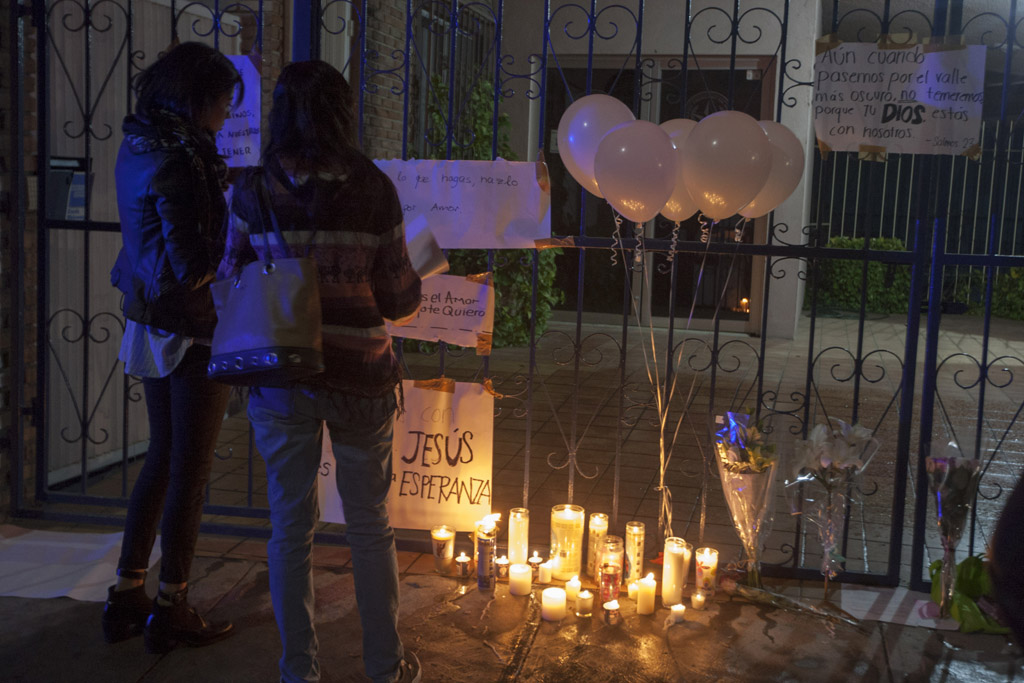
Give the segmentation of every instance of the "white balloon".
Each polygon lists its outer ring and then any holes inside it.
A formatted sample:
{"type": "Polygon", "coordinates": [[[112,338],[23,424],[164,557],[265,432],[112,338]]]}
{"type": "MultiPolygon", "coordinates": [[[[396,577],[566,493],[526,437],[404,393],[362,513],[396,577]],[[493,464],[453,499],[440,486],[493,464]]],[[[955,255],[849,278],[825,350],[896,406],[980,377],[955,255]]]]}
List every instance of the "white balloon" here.
{"type": "Polygon", "coordinates": [[[683,144],[686,138],[698,123],[691,119],[673,119],[661,123],[660,128],[668,133],[677,157],[677,170],[675,184],[671,195],[660,213],[669,220],[676,222],[680,222],[689,218],[697,212],[698,208],[690,196],[683,175],[683,144]]]}
{"type": "Polygon", "coordinates": [[[594,160],[598,146],[602,138],[612,129],[619,125],[634,120],[633,113],[625,104],[611,96],[600,94],[593,94],[579,98],[568,107],[561,117],[557,132],[558,153],[570,174],[587,190],[598,197],[603,197],[599,189],[594,173],[594,160]]]}
{"type": "Polygon", "coordinates": [[[600,190],[611,204],[621,215],[634,222],[643,222],[654,218],[664,206],[676,184],[677,166],[675,150],[667,133],[654,123],[640,120],[628,122],[613,129],[601,141],[596,152],[594,168],[600,190]]]}
{"type": "Polygon", "coordinates": [[[767,136],[756,120],[744,113],[735,111],[722,111],[707,116],[696,125],[683,143],[683,163],[684,181],[691,197],[703,213],[713,220],[728,218],[750,203],[764,185],[771,169],[771,146],[767,136]]]}
{"type": "Polygon", "coordinates": [[[791,195],[798,185],[802,177],[805,160],[804,151],[798,139],[785,125],[772,121],[760,121],[759,124],[767,135],[772,146],[772,165],[768,180],[752,201],[738,212],[746,218],[756,218],[767,214],[776,208],[791,195]]]}

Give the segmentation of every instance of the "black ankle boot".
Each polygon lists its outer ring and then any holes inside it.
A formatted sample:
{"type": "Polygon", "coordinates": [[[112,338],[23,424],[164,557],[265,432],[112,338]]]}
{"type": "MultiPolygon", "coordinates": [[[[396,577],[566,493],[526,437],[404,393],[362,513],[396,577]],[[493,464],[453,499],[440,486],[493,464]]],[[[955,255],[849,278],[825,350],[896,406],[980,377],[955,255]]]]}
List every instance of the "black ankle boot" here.
{"type": "Polygon", "coordinates": [[[146,595],[144,584],[128,590],[116,591],[114,585],[108,588],[108,598],[105,604],[102,619],[103,634],[106,643],[116,643],[141,634],[151,612],[152,602],[146,595]]]}
{"type": "Polygon", "coordinates": [[[160,654],[168,652],[180,643],[195,647],[210,645],[231,635],[233,627],[232,622],[224,621],[208,623],[187,603],[187,588],[170,595],[158,591],[158,598],[153,601],[152,613],[146,623],[144,631],[146,652],[153,654],[160,654]],[[161,605],[159,599],[172,603],[168,605],[161,605]]]}

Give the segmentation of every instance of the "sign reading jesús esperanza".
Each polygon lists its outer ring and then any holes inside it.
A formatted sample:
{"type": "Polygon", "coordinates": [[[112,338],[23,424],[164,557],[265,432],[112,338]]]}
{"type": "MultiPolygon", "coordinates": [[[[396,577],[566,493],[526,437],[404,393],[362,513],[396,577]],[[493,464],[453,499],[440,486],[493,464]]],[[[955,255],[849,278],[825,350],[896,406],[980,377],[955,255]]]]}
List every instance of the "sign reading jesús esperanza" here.
{"type": "MultiPolygon", "coordinates": [[[[405,411],[396,418],[392,454],[392,481],[387,505],[391,525],[396,528],[429,529],[436,524],[454,525],[458,530],[471,530],[474,522],[491,512],[492,494],[493,428],[494,395],[482,384],[457,382],[449,378],[425,381],[402,381],[405,411]]],[[[345,523],[336,482],[336,464],[326,429],[318,482],[318,494],[321,521],[345,523]]]]}
{"type": "Polygon", "coordinates": [[[866,146],[890,153],[949,154],[973,153],[979,143],[983,98],[985,46],[977,45],[938,48],[917,43],[883,47],[873,43],[826,42],[822,39],[815,61],[814,86],[814,126],[819,143],[833,151],[863,151],[866,146]]]}

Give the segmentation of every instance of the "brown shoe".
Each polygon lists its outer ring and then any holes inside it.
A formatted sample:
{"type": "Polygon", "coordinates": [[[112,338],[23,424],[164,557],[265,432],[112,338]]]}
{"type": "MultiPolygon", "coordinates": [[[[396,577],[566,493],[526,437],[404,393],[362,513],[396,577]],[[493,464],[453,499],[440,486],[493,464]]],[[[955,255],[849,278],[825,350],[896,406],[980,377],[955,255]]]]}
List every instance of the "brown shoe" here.
{"type": "Polygon", "coordinates": [[[158,598],[153,603],[153,611],[146,623],[144,631],[146,652],[153,654],[160,654],[168,652],[180,643],[195,647],[205,646],[225,639],[233,633],[233,625],[230,621],[206,622],[187,601],[187,588],[170,595],[158,591],[158,598]],[[161,605],[159,599],[172,603],[168,605],[161,605]]]}
{"type": "Polygon", "coordinates": [[[153,602],[147,597],[144,586],[138,586],[129,590],[116,591],[112,585],[108,590],[108,598],[105,604],[102,619],[102,623],[104,640],[108,643],[116,643],[141,634],[150,615],[153,602]]]}

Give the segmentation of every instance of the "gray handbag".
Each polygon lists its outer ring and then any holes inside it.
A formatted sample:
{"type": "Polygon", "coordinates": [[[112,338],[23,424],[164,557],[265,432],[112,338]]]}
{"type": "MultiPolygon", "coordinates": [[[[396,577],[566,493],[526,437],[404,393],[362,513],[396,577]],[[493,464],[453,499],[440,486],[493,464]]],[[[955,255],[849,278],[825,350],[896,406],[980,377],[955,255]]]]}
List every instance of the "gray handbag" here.
{"type": "Polygon", "coordinates": [[[281,387],[324,372],[322,341],[322,313],[316,263],[312,256],[272,258],[267,227],[268,214],[277,240],[287,255],[291,253],[273,212],[263,172],[259,169],[255,178],[259,220],[264,242],[264,258],[245,265],[237,277],[212,283],[211,289],[218,320],[213,336],[211,358],[207,375],[218,382],[233,385],[281,387]]]}

